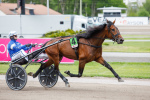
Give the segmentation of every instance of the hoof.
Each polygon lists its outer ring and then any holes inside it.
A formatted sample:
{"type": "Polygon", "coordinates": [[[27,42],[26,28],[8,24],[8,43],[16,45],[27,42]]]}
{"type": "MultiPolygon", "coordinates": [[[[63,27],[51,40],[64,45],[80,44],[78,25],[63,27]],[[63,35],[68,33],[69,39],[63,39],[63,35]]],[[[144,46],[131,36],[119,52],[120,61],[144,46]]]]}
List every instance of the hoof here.
{"type": "Polygon", "coordinates": [[[63,73],[69,74],[70,73],[69,69],[68,71],[66,71],[63,73]]]}
{"type": "Polygon", "coordinates": [[[33,72],[29,72],[28,74],[29,76],[33,76],[33,72]]]}
{"type": "Polygon", "coordinates": [[[33,74],[33,78],[36,78],[35,74],[33,74]]]}
{"type": "Polygon", "coordinates": [[[121,78],[117,80],[119,81],[117,82],[124,82],[124,79],[123,81],[121,78]]]}
{"type": "Polygon", "coordinates": [[[67,87],[70,87],[70,84],[69,83],[64,85],[67,87]]]}

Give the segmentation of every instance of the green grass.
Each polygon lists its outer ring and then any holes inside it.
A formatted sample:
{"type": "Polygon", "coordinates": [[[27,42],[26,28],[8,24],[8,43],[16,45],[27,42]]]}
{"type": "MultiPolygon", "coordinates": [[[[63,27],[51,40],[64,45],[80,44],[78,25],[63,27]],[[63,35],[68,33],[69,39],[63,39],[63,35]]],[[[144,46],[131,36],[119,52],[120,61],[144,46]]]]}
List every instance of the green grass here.
{"type": "MultiPolygon", "coordinates": [[[[125,62],[111,62],[109,63],[120,76],[120,77],[131,78],[137,78],[150,79],[150,63],[135,63],[127,62],[129,63],[125,62]]],[[[84,77],[114,77],[113,75],[108,69],[101,65],[95,62],[91,62],[87,64],[86,64],[83,74],[84,77]]],[[[63,75],[67,76],[68,75],[64,74],[64,71],[69,70],[70,70],[71,73],[77,74],[78,72],[78,61],[74,61],[76,62],[73,64],[60,64],[60,71],[61,71],[63,75]]],[[[40,65],[38,64],[31,64],[33,65],[29,65],[26,70],[28,72],[26,73],[30,72],[34,72],[38,69],[40,65]]],[[[8,68],[9,68],[9,64],[0,64],[0,72],[1,74],[5,74],[8,68]]]]}
{"type": "Polygon", "coordinates": [[[103,45],[103,52],[139,52],[150,53],[150,42],[125,42],[122,44],[116,44],[118,43],[113,44],[113,42],[104,42],[103,45]]]}

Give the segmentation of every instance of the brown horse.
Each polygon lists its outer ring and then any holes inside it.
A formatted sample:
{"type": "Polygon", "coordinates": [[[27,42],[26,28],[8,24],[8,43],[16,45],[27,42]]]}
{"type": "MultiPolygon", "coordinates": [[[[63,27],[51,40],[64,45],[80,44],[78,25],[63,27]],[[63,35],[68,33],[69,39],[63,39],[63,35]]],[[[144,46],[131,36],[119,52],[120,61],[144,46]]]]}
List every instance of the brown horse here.
{"type": "MultiPolygon", "coordinates": [[[[33,74],[33,77],[35,77],[45,68],[53,64],[58,72],[59,77],[60,76],[67,86],[69,86],[68,80],[59,72],[59,64],[63,56],[68,58],[70,59],[79,60],[79,69],[78,74],[73,74],[69,71],[65,71],[65,73],[69,75],[71,77],[81,77],[83,73],[84,68],[86,63],[93,61],[95,61],[101,64],[110,70],[118,80],[119,82],[123,82],[123,81],[119,76],[107,62],[103,59],[102,54],[102,43],[103,43],[105,39],[110,39],[119,44],[122,44],[124,40],[120,33],[118,29],[114,24],[116,22],[107,21],[107,24],[100,25],[92,28],[89,28],[85,33],[76,35],[79,39],[79,45],[77,51],[77,53],[75,53],[75,50],[71,48],[69,40],[56,44],[47,48],[45,51],[47,54],[49,58],[49,59],[45,64],[41,65],[41,66],[35,74],[33,74]]],[[[62,39],[69,39],[73,37],[59,37],[61,38],[52,39],[52,40],[47,42],[46,45],[48,45],[62,39]]]]}

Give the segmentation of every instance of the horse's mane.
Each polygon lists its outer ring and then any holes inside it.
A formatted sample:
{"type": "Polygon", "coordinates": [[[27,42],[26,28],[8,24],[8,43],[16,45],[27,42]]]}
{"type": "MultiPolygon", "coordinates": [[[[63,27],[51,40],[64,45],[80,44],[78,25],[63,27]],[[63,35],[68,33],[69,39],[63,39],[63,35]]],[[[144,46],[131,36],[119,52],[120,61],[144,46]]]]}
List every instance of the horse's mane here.
{"type": "Polygon", "coordinates": [[[89,38],[94,35],[103,30],[106,25],[107,24],[102,24],[104,25],[101,25],[93,27],[89,27],[85,32],[85,33],[75,35],[78,37],[81,38],[89,38]]]}
{"type": "MultiPolygon", "coordinates": [[[[111,21],[108,21],[107,24],[103,24],[98,26],[93,27],[89,27],[85,32],[85,33],[75,35],[79,38],[87,38],[85,39],[89,38],[103,30],[106,25],[109,27],[113,24],[111,21]]],[[[108,27],[108,29],[109,29],[109,28],[108,27]]]]}

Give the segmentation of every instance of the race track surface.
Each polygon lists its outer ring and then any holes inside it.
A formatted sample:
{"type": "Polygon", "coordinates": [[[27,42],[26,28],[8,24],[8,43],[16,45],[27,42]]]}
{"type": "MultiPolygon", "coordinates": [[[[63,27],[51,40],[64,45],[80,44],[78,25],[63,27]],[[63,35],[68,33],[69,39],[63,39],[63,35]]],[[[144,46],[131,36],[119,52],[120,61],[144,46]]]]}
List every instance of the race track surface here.
{"type": "Polygon", "coordinates": [[[124,79],[125,81],[124,83],[120,83],[114,78],[102,78],[98,77],[88,78],[81,77],[83,78],[71,78],[67,77],[69,80],[71,87],[65,87],[64,81],[63,83],[61,79],[60,78],[56,85],[52,88],[45,88],[40,85],[37,78],[36,79],[32,79],[32,77],[28,77],[28,81],[27,84],[23,90],[17,91],[10,90],[6,84],[5,79],[4,81],[4,76],[0,76],[0,100],[150,100],[150,80],[148,79],[124,79]]]}

